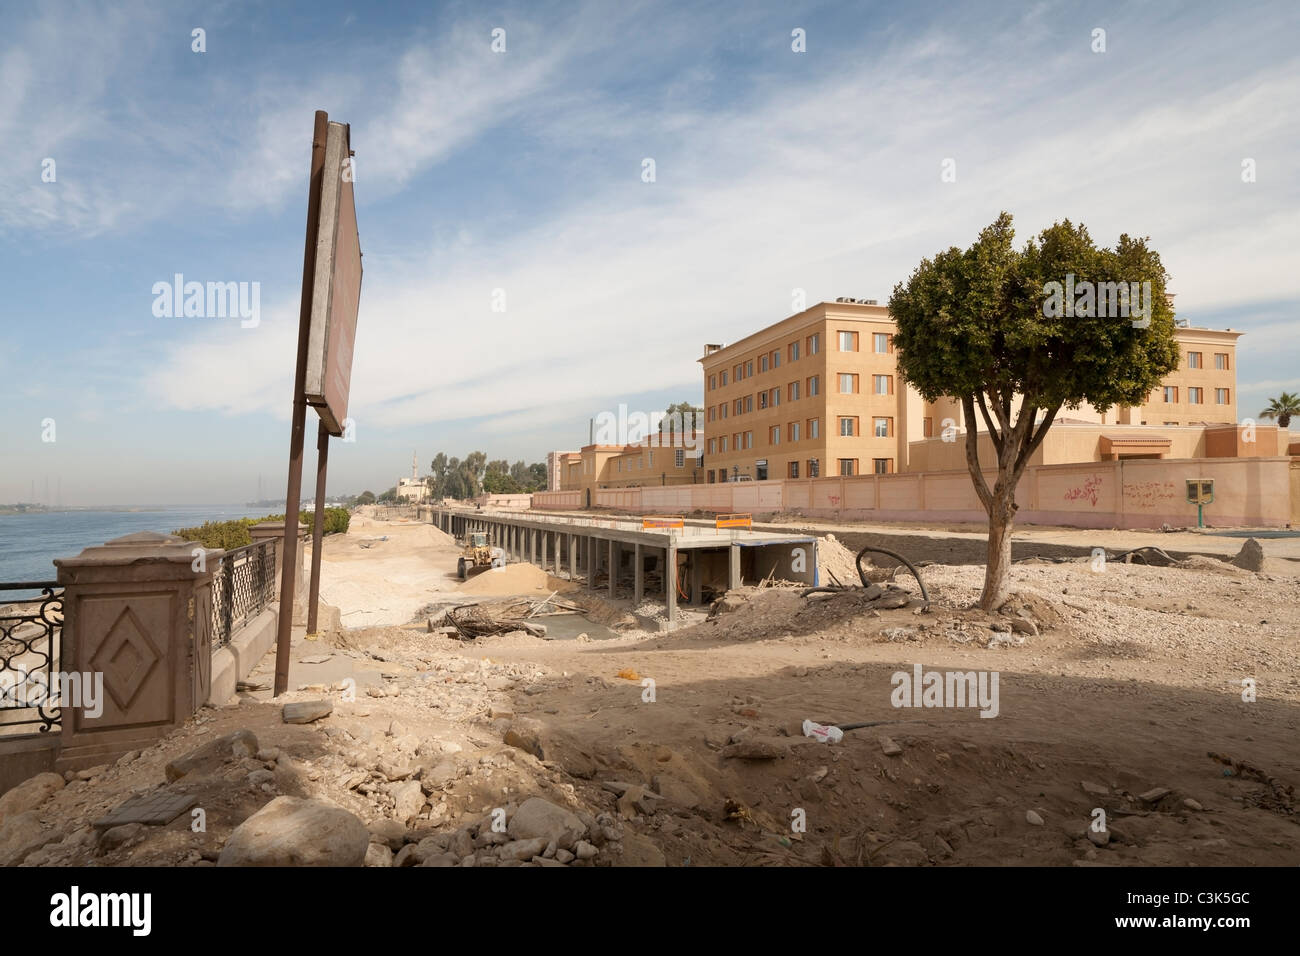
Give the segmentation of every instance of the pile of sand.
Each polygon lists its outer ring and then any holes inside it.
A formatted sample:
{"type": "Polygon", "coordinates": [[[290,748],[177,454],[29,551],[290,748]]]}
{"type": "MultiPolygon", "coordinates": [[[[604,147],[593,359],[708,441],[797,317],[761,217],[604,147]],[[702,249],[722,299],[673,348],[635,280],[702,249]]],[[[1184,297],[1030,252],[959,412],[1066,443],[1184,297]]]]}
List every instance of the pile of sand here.
{"type": "Polygon", "coordinates": [[[843,585],[855,585],[861,582],[856,567],[855,554],[837,540],[834,534],[826,534],[818,541],[818,560],[822,584],[833,584],[825,572],[830,571],[843,585]]]}
{"type": "Polygon", "coordinates": [[[476,572],[466,581],[458,586],[457,590],[462,593],[485,595],[520,595],[539,594],[544,596],[556,589],[548,585],[548,573],[529,563],[510,564],[501,568],[489,568],[476,572]]]}

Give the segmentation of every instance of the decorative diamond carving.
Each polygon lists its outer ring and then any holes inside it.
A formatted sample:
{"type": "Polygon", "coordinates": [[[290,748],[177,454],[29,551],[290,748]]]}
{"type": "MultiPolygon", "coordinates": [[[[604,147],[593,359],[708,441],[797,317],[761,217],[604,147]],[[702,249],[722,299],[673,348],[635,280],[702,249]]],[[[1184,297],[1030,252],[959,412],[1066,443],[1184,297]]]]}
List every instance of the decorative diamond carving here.
{"type": "Polygon", "coordinates": [[[127,710],[161,656],[148,640],[138,619],[130,607],[126,607],[118,617],[89,662],[94,672],[103,672],[105,689],[121,711],[127,710]]]}

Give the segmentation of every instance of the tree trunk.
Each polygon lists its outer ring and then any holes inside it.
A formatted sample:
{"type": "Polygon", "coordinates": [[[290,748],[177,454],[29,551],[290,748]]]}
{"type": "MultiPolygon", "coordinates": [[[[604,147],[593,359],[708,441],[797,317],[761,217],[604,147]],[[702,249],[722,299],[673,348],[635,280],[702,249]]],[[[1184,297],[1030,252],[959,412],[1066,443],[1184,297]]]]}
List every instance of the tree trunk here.
{"type": "Polygon", "coordinates": [[[1014,503],[1015,484],[999,480],[994,490],[994,498],[989,513],[989,528],[987,546],[985,584],[979,600],[979,607],[986,612],[994,611],[1007,601],[1009,593],[1009,582],[1012,559],[1011,547],[1015,508],[1014,503]]]}

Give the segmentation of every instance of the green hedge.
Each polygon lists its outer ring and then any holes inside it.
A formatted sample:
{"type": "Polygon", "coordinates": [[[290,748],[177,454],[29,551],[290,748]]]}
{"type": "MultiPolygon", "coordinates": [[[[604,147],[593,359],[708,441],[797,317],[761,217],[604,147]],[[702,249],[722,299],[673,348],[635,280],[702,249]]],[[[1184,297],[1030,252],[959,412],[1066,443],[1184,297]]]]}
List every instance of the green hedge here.
{"type": "MultiPolygon", "coordinates": [[[[210,521],[195,527],[177,529],[172,533],[187,540],[195,541],[205,548],[212,549],[220,548],[228,550],[250,544],[252,540],[249,527],[267,521],[284,522],[284,514],[254,518],[245,518],[222,521],[210,521]]],[[[342,508],[326,508],[324,514],[324,534],[347,533],[350,519],[349,510],[342,508]]],[[[314,522],[314,511],[302,510],[298,519],[310,529],[314,522]]]]}

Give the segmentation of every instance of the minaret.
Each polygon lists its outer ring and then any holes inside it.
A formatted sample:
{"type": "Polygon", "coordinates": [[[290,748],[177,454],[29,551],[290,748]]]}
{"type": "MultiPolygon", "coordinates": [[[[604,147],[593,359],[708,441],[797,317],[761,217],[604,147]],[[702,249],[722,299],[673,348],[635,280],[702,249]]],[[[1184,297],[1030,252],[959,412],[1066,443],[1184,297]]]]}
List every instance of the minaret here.
{"type": "Polygon", "coordinates": [[[417,456],[416,451],[413,450],[412,461],[412,480],[418,480],[417,456]]]}

